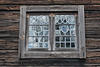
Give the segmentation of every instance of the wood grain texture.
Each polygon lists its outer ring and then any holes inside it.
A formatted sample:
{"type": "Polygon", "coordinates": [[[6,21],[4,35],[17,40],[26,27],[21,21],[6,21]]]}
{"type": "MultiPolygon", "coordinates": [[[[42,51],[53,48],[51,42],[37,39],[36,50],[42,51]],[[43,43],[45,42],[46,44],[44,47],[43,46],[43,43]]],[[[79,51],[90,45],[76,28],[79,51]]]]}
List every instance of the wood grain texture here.
{"type": "Polygon", "coordinates": [[[72,4],[88,4],[92,1],[90,0],[27,0],[29,1],[25,0],[16,0],[18,1],[10,0],[0,0],[0,4],[69,4],[67,5],[72,4]]]}
{"type": "Polygon", "coordinates": [[[18,66],[18,67],[22,66],[27,67],[27,66],[34,67],[52,67],[100,67],[100,0],[0,0],[0,66],[6,66],[11,67],[18,66]],[[18,49],[19,43],[18,45],[19,35],[19,23],[20,17],[19,19],[20,11],[20,6],[22,6],[26,5],[30,6],[41,5],[39,4],[46,5],[52,4],[56,4],[69,5],[67,4],[74,5],[79,5],[81,4],[85,6],[85,16],[86,34],[86,44],[87,58],[85,60],[73,59],[23,59],[18,59],[18,49]]]}
{"type": "MultiPolygon", "coordinates": [[[[7,11],[20,11],[20,6],[26,6],[24,5],[15,5],[17,4],[13,5],[0,5],[1,6],[0,9],[0,10],[7,11]]],[[[84,5],[85,9],[84,7],[85,11],[94,11],[92,10],[99,11],[100,9],[100,5],[84,5]]],[[[29,6],[42,6],[40,5],[26,5],[29,6]]],[[[44,6],[46,5],[41,5],[44,6]]],[[[47,3],[47,5],[48,5],[48,4],[47,3]]]]}

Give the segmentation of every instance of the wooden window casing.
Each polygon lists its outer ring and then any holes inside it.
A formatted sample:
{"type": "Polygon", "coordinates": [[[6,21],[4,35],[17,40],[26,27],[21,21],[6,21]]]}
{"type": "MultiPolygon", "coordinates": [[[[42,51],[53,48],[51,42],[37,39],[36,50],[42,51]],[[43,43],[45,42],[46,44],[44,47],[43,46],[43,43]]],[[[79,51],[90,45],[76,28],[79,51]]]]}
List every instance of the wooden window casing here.
{"type": "MultiPolygon", "coordinates": [[[[68,6],[64,5],[53,5],[49,6],[21,6],[20,9],[20,25],[19,40],[19,58],[86,58],[86,54],[85,41],[85,29],[84,14],[84,6],[82,5],[72,5],[74,6],[66,5],[68,6]],[[72,12],[72,13],[75,12],[77,13],[74,13],[76,17],[76,28],[77,26],[76,31],[77,39],[77,43],[76,43],[78,47],[77,47],[76,51],[75,49],[65,49],[59,50],[61,49],[57,49],[60,51],[56,51],[55,48],[51,48],[52,46],[48,48],[50,49],[45,51],[35,50],[31,51],[27,51],[26,47],[27,41],[27,26],[28,26],[27,22],[28,24],[27,19],[27,14],[30,13],[34,13],[32,14],[38,13],[40,15],[39,13],[54,13],[49,15],[53,17],[49,19],[54,19],[54,17],[53,16],[58,13],[58,15],[60,11],[62,15],[64,12],[66,16],[66,13],[68,13],[67,15],[72,12]],[[65,50],[63,51],[61,50],[63,50],[65,50]]],[[[54,43],[52,40],[51,45],[55,46],[54,45],[53,43],[54,43]]],[[[54,20],[49,21],[51,22],[54,22],[54,20]]],[[[56,36],[52,36],[51,38],[52,38],[56,36]]],[[[53,31],[55,30],[53,29],[52,29],[53,31]]],[[[52,23],[50,24],[53,25],[52,23]]]]}

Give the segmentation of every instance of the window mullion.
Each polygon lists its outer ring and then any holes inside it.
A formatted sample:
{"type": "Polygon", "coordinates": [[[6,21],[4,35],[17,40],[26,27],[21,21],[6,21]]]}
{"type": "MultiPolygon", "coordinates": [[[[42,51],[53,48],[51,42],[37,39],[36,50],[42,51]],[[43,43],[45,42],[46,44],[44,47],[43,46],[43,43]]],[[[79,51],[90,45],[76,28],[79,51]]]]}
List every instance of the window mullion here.
{"type": "Polygon", "coordinates": [[[55,50],[55,16],[56,15],[52,14],[52,50],[55,50]]]}
{"type": "Polygon", "coordinates": [[[53,18],[52,14],[48,15],[50,16],[50,41],[51,51],[53,48],[53,25],[52,27],[53,23],[53,18]]]}
{"type": "Polygon", "coordinates": [[[52,28],[51,30],[52,26],[51,28],[52,25],[51,24],[52,20],[51,22],[52,17],[51,19],[51,14],[49,14],[49,45],[48,50],[52,50],[52,45],[51,47],[52,43],[52,38],[51,33],[52,35],[52,28]]]}

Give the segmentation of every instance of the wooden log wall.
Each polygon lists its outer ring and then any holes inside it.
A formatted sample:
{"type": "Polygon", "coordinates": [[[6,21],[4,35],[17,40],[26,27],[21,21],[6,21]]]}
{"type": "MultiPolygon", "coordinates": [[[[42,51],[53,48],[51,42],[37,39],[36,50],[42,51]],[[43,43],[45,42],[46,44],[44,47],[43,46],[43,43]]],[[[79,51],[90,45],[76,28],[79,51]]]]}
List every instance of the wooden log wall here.
{"type": "Polygon", "coordinates": [[[0,0],[0,67],[3,66],[7,66],[12,67],[16,66],[32,67],[36,66],[41,67],[39,66],[46,67],[58,67],[56,66],[63,67],[100,67],[100,0],[0,0]],[[31,59],[19,60],[18,57],[18,49],[19,43],[18,45],[19,35],[19,26],[20,10],[20,6],[24,6],[22,5],[28,5],[26,6],[32,5],[30,6],[39,5],[84,5],[85,7],[85,16],[86,34],[85,32],[86,38],[86,51],[87,55],[85,56],[88,58],[84,59],[80,60],[81,59],[31,59]]]}

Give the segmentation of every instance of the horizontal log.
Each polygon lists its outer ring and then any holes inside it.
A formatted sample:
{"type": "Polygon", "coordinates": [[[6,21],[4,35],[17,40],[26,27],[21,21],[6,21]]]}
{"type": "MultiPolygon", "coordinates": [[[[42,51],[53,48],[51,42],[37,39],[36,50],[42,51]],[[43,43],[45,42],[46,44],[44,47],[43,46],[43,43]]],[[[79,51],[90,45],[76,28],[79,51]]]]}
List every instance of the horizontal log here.
{"type": "Polygon", "coordinates": [[[4,30],[8,31],[9,30],[10,31],[15,30],[19,30],[19,26],[18,23],[15,23],[15,24],[8,26],[2,27],[1,25],[0,30],[4,30]]]}
{"type": "Polygon", "coordinates": [[[9,53],[18,53],[18,50],[8,50],[4,49],[6,50],[0,50],[0,54],[2,53],[6,53],[4,54],[9,53]]]}
{"type": "Polygon", "coordinates": [[[0,50],[18,50],[18,44],[19,40],[14,38],[10,38],[6,39],[7,38],[3,39],[0,39],[0,47],[1,45],[0,50]]]}
{"type": "MultiPolygon", "coordinates": [[[[7,22],[13,22],[11,23],[16,22],[19,22],[19,17],[20,19],[19,14],[20,16],[19,12],[13,11],[14,12],[10,11],[12,12],[1,11],[0,14],[0,21],[1,25],[0,23],[1,27],[4,23],[4,22],[8,23],[7,22]]],[[[9,23],[9,24],[10,24],[10,23],[9,23]]]]}
{"type": "Polygon", "coordinates": [[[91,38],[96,39],[100,39],[100,36],[99,38],[100,35],[99,35],[95,34],[97,35],[86,35],[86,38],[91,38]]]}
{"type": "MultiPolygon", "coordinates": [[[[36,6],[38,5],[0,5],[1,6],[0,9],[2,11],[20,11],[20,6],[36,6]]],[[[86,11],[99,11],[100,9],[100,5],[84,5],[85,12],[86,11]]],[[[42,5],[40,5],[37,6],[41,6],[42,5]]],[[[45,4],[44,6],[46,6],[45,4]]]]}
{"type": "Polygon", "coordinates": [[[87,33],[84,34],[89,35],[89,34],[92,35],[100,35],[100,31],[97,32],[96,30],[94,31],[95,30],[89,31],[91,30],[87,31],[88,30],[84,31],[87,33]]]}
{"type": "Polygon", "coordinates": [[[0,48],[0,50],[6,50],[4,49],[9,50],[11,49],[12,50],[18,50],[18,46],[12,46],[14,45],[7,46],[3,46],[3,44],[0,48]]]}
{"type": "Polygon", "coordinates": [[[19,38],[19,30],[12,30],[8,31],[6,30],[4,31],[0,31],[0,38],[19,38]]]}
{"type": "Polygon", "coordinates": [[[20,10],[20,6],[24,6],[25,5],[0,5],[1,6],[0,9],[0,10],[5,11],[19,11],[20,10]]]}
{"type": "Polygon", "coordinates": [[[100,5],[84,5],[84,8],[87,12],[88,10],[91,11],[99,11],[100,9],[100,5]]]}
{"type": "Polygon", "coordinates": [[[18,50],[9,50],[3,49],[5,50],[0,50],[0,60],[10,58],[17,58],[18,56],[18,50]]]}
{"type": "Polygon", "coordinates": [[[88,24],[98,24],[96,25],[100,24],[100,18],[99,17],[95,17],[93,18],[85,18],[86,21],[85,22],[86,26],[88,24]]]}
{"type": "Polygon", "coordinates": [[[100,0],[91,0],[91,4],[100,4],[100,0]]]}
{"type": "Polygon", "coordinates": [[[92,2],[89,0],[27,0],[29,1],[26,0],[22,1],[24,0],[19,1],[9,0],[4,1],[6,0],[0,0],[0,4],[90,4],[92,2]]]}
{"type": "Polygon", "coordinates": [[[95,47],[93,48],[97,47],[100,47],[100,39],[95,39],[87,38],[86,41],[86,46],[89,47],[95,47]]]}
{"type": "Polygon", "coordinates": [[[100,18],[100,11],[85,11],[85,17],[88,18],[100,18]]]}
{"type": "Polygon", "coordinates": [[[18,62],[18,58],[7,58],[6,57],[5,62],[9,62],[7,63],[11,62],[9,63],[16,62],[17,63],[18,62]]]}
{"type": "Polygon", "coordinates": [[[89,64],[99,64],[100,63],[100,59],[86,59],[86,62],[84,63],[89,64]]]}
{"type": "Polygon", "coordinates": [[[88,49],[87,47],[87,52],[100,52],[100,48],[93,48],[89,47],[88,49]]]}
{"type": "Polygon", "coordinates": [[[86,54],[87,58],[92,58],[95,57],[93,58],[100,57],[100,52],[87,52],[87,56],[86,54]]]}

